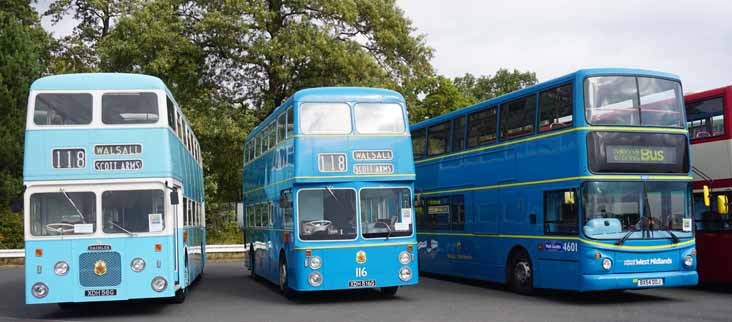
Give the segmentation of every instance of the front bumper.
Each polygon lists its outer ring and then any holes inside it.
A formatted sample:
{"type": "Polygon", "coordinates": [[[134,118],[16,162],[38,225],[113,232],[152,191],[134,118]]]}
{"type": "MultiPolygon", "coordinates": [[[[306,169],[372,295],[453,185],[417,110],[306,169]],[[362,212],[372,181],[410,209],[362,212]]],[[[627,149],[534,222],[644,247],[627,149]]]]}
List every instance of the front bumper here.
{"type": "Polygon", "coordinates": [[[629,273],[586,275],[582,275],[581,280],[580,291],[597,291],[619,289],[640,289],[666,287],[671,287],[692,286],[698,284],[698,275],[696,271],[676,271],[674,272],[629,273]],[[659,278],[663,279],[663,285],[659,286],[643,287],[638,287],[638,280],[647,279],[657,279],[659,278]]]}

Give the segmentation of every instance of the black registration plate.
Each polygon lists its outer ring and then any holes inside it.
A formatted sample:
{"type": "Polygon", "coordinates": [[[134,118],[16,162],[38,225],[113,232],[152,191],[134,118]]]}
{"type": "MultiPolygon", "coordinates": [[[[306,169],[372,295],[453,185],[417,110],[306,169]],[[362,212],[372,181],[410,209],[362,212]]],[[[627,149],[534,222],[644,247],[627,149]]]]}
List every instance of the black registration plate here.
{"type": "Polygon", "coordinates": [[[98,290],[85,290],[85,296],[89,297],[108,296],[116,296],[117,294],[117,290],[115,289],[100,289],[98,290]]]}
{"type": "Polygon", "coordinates": [[[349,288],[366,287],[375,287],[376,285],[376,281],[374,280],[359,280],[355,281],[349,281],[349,288]]]}

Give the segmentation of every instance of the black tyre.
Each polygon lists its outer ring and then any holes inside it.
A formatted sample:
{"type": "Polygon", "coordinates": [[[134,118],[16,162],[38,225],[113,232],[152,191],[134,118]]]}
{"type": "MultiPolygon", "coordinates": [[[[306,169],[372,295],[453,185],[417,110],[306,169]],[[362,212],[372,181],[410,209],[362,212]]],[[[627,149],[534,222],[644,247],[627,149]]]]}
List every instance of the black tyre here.
{"type": "Polygon", "coordinates": [[[175,295],[173,298],[173,303],[177,304],[181,304],[185,302],[187,295],[188,291],[188,287],[184,287],[186,288],[182,288],[176,291],[175,295]]]}
{"type": "Polygon", "coordinates": [[[281,258],[279,266],[279,285],[280,291],[284,297],[288,299],[292,299],[296,296],[296,292],[289,287],[288,278],[288,272],[286,258],[281,258]]]}
{"type": "Polygon", "coordinates": [[[398,290],[398,286],[394,286],[392,287],[381,287],[379,290],[382,296],[387,297],[394,297],[398,290]]]}
{"type": "Polygon", "coordinates": [[[526,251],[522,250],[513,254],[509,262],[508,277],[507,275],[509,289],[519,294],[528,295],[533,292],[533,268],[530,257],[526,251]]]}

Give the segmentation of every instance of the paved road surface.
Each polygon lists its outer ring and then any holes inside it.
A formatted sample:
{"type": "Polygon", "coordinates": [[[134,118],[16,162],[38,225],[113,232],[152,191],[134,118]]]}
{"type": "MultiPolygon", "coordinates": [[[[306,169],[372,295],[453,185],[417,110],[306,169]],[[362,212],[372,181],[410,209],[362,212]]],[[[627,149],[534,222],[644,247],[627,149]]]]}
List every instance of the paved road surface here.
{"type": "Polygon", "coordinates": [[[394,321],[657,321],[661,322],[684,321],[732,321],[732,286],[711,288],[665,289],[604,294],[580,294],[561,292],[543,292],[537,296],[529,297],[512,294],[495,285],[477,282],[423,277],[419,286],[400,289],[395,299],[383,299],[374,291],[341,292],[316,294],[294,301],[288,301],[281,297],[274,286],[262,281],[251,279],[239,263],[210,263],[206,268],[204,279],[195,285],[186,302],[180,305],[146,301],[96,304],[87,305],[74,312],[60,311],[56,305],[24,305],[22,268],[0,268],[0,321],[187,321],[394,321]]]}

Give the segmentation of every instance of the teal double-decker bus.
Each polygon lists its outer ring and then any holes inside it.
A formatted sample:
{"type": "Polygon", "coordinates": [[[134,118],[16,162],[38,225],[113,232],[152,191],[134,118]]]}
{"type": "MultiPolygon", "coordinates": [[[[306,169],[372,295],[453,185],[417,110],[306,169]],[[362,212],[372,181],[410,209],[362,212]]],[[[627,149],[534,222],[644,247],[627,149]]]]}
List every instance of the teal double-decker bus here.
{"type": "Polygon", "coordinates": [[[405,101],[399,93],[381,89],[344,87],[307,89],[299,91],[277,108],[250,133],[244,145],[243,198],[246,245],[248,249],[246,264],[253,276],[259,276],[279,285],[285,296],[290,297],[298,292],[378,287],[384,295],[394,295],[399,287],[417,283],[416,242],[413,215],[413,184],[415,178],[405,101]]]}
{"type": "Polygon", "coordinates": [[[25,265],[26,304],[52,303],[67,304],[71,303],[169,297],[182,303],[191,284],[202,273],[205,262],[205,215],[202,162],[198,141],[172,94],[160,79],[146,75],[94,73],[50,76],[36,80],[31,86],[26,124],[24,161],[25,265]]]}
{"type": "Polygon", "coordinates": [[[697,284],[695,239],[692,227],[691,166],[681,84],[677,76],[666,73],[627,69],[589,69],[582,70],[428,120],[411,127],[416,166],[417,222],[421,271],[505,283],[519,293],[529,293],[535,288],[544,288],[588,291],[683,286],[697,284]]]}

